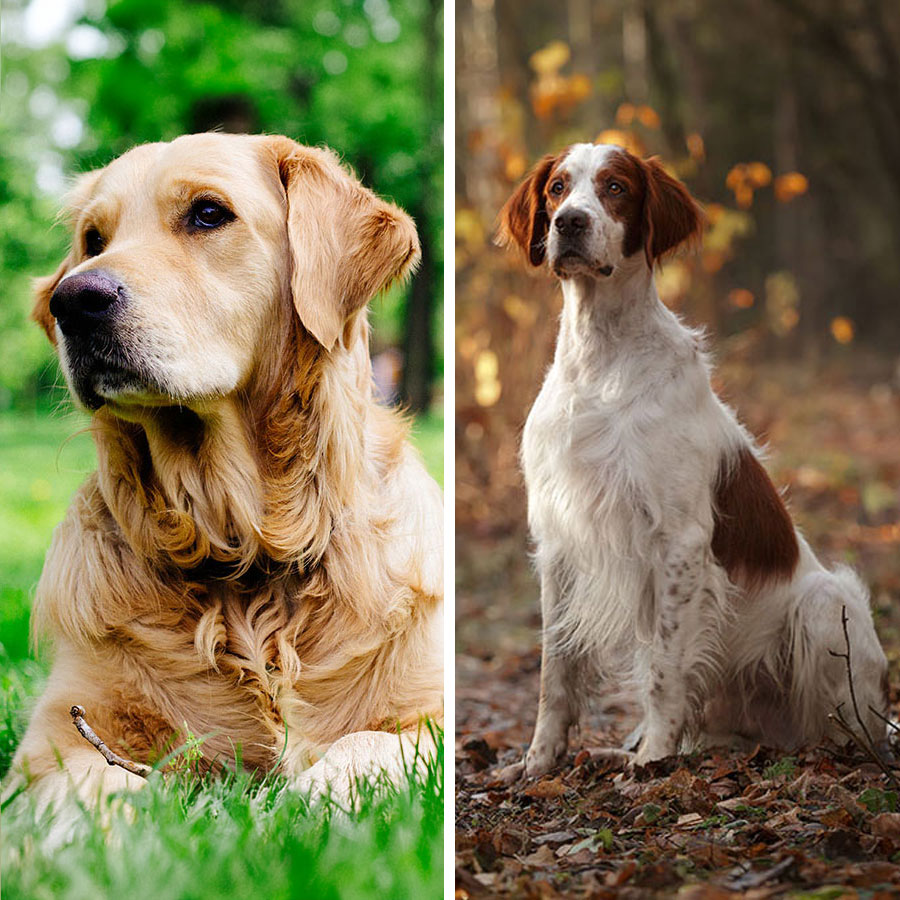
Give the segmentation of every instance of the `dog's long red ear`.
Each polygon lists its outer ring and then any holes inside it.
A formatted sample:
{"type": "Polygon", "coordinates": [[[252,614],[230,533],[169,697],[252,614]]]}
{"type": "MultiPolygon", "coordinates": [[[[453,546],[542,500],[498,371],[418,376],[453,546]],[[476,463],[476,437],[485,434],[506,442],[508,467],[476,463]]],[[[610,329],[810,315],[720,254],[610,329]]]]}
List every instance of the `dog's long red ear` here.
{"type": "Polygon", "coordinates": [[[656,157],[641,161],[646,181],[642,226],[647,263],[652,268],[656,261],[686,242],[698,240],[702,233],[704,218],[701,210],[682,183],[668,174],[656,157]]]}
{"type": "Polygon", "coordinates": [[[496,241],[501,246],[517,245],[526,255],[531,265],[537,267],[543,263],[546,253],[546,239],[549,227],[549,217],[546,211],[544,190],[551,171],[558,160],[557,155],[546,155],[533,169],[505,204],[500,213],[496,241]]]}
{"type": "Polygon", "coordinates": [[[273,152],[287,200],[287,227],[291,258],[291,288],[295,309],[304,327],[329,351],[341,337],[351,317],[380,291],[411,273],[420,256],[420,247],[414,223],[406,213],[364,188],[329,150],[302,146],[285,137],[268,138],[268,145],[273,152]]]}

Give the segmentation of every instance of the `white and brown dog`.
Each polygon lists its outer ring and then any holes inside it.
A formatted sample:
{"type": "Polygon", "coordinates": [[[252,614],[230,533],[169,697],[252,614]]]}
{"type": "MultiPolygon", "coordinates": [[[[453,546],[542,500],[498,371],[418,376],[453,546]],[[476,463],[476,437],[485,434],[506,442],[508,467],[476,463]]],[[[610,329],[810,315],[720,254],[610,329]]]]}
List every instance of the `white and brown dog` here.
{"type": "Polygon", "coordinates": [[[887,708],[887,664],[873,626],[866,589],[850,569],[824,569],[794,525],[762,465],[752,438],[712,390],[703,339],[660,302],[653,281],[653,266],[662,256],[700,235],[703,216],[686,190],[655,160],[642,160],[616,146],[584,143],[543,159],[511,197],[501,213],[500,242],[519,245],[534,268],[546,263],[561,282],[564,301],[555,358],[526,423],[522,452],[541,593],[544,628],[540,699],[534,736],[524,764],[527,775],[543,774],[559,760],[585,700],[607,677],[632,675],[639,683],[645,711],[636,761],[643,762],[676,753],[682,747],[746,739],[789,749],[839,735],[828,716],[838,708],[857,727],[844,660],[831,654],[846,651],[841,612],[846,608],[857,706],[873,741],[884,737],[887,708]]]}

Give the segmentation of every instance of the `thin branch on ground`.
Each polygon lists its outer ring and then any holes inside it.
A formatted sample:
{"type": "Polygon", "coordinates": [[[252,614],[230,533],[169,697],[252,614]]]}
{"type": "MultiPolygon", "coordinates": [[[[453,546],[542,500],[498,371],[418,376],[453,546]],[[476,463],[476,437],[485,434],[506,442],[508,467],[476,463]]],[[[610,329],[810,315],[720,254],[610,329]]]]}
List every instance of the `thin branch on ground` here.
{"type": "Polygon", "coordinates": [[[78,731],[106,760],[110,766],[118,766],[133,774],[146,778],[154,770],[150,766],[132,761],[120,756],[110,749],[106,743],[99,737],[85,720],[85,709],[78,705],[73,705],[70,710],[73,723],[78,731]]]}
{"type": "Polygon", "coordinates": [[[900,791],[900,786],[894,774],[876,751],[861,738],[857,734],[838,711],[837,714],[829,714],[828,718],[838,726],[851,741],[857,747],[878,766],[889,781],[894,789],[900,791]]]}
{"type": "Polygon", "coordinates": [[[827,651],[832,657],[844,659],[846,668],[848,687],[855,717],[863,736],[861,738],[845,719],[841,710],[842,704],[837,707],[834,714],[829,714],[828,718],[867,756],[879,767],[894,789],[900,790],[900,783],[881,755],[860,713],[853,678],[851,652],[846,604],[842,608],[841,622],[845,641],[845,652],[841,653],[831,650],[827,651]]]}
{"type": "Polygon", "coordinates": [[[869,704],[869,710],[878,718],[888,726],[895,732],[900,732],[900,725],[892,721],[876,709],[869,704]]]}
{"type": "Polygon", "coordinates": [[[842,605],[841,621],[845,642],[845,653],[840,653],[830,650],[828,651],[831,656],[845,659],[848,685],[852,704],[856,720],[871,748],[875,752],[875,743],[866,725],[861,716],[855,692],[851,662],[851,646],[848,629],[848,621],[846,605],[842,605]]]}

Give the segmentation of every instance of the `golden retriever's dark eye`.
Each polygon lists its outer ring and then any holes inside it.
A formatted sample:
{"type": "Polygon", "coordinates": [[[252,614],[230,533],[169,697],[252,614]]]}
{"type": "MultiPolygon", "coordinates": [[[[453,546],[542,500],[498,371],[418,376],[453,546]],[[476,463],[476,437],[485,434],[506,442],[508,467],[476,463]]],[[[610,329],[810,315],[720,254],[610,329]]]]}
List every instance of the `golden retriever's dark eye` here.
{"type": "Polygon", "coordinates": [[[565,186],[563,181],[561,179],[557,179],[551,184],[550,189],[550,193],[554,195],[558,195],[562,194],[565,186]]]}
{"type": "Polygon", "coordinates": [[[84,234],[84,238],[85,252],[88,257],[93,257],[102,253],[105,248],[105,242],[99,231],[94,227],[89,227],[84,234]]]}
{"type": "Polygon", "coordinates": [[[233,220],[235,216],[229,209],[218,202],[206,199],[202,199],[194,202],[188,215],[188,225],[195,229],[215,229],[233,220]]]}

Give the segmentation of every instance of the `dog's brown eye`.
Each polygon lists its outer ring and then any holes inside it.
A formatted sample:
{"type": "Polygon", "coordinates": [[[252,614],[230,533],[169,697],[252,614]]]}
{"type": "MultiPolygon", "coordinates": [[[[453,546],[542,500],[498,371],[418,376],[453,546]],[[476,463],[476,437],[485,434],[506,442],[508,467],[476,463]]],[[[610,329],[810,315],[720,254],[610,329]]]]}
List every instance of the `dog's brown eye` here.
{"type": "Polygon", "coordinates": [[[85,231],[84,236],[85,253],[89,257],[93,257],[102,253],[105,247],[105,242],[99,231],[95,227],[90,227],[85,231]]]}
{"type": "Polygon", "coordinates": [[[550,189],[550,193],[556,195],[560,195],[563,191],[565,186],[563,180],[557,179],[551,184],[550,189]]]}
{"type": "Polygon", "coordinates": [[[621,184],[615,181],[611,181],[608,186],[608,192],[612,195],[618,195],[624,193],[625,189],[621,184]]]}
{"type": "Polygon", "coordinates": [[[192,205],[188,218],[189,224],[195,228],[210,229],[216,228],[234,219],[234,214],[224,206],[216,202],[208,200],[199,200],[192,205]]]}

